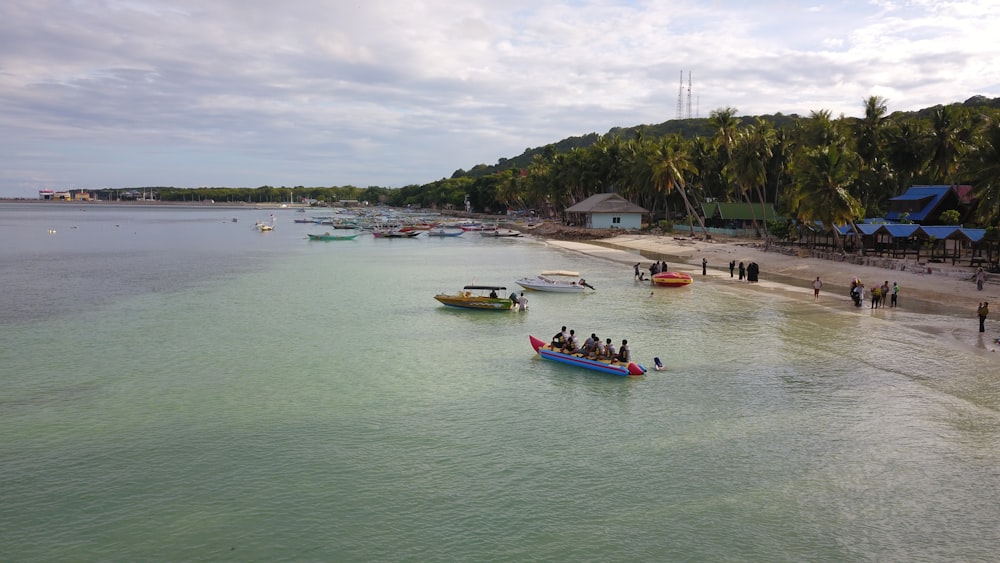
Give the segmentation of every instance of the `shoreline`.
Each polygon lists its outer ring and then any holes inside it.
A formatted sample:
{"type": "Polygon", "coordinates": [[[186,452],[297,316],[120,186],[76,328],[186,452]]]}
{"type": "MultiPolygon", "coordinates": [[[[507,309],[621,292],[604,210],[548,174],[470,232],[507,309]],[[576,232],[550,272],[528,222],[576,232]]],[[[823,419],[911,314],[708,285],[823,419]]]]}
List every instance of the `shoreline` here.
{"type": "MultiPolygon", "coordinates": [[[[976,309],[984,300],[1000,308],[1000,276],[989,273],[983,291],[977,290],[973,279],[975,268],[941,265],[927,273],[926,267],[920,268],[912,261],[886,261],[885,264],[905,269],[856,264],[762,250],[749,241],[737,240],[704,240],[666,235],[621,234],[610,238],[570,241],[542,238],[545,243],[591,256],[626,264],[630,270],[637,260],[646,273],[651,262],[665,259],[670,269],[691,273],[697,282],[701,275],[702,258],[708,259],[707,276],[713,282],[740,283],[756,290],[776,290],[812,300],[812,283],[818,275],[823,284],[818,305],[854,307],[848,294],[851,280],[857,275],[868,288],[887,280],[891,284],[898,282],[900,286],[899,308],[918,313],[932,313],[968,318],[970,329],[977,326],[976,309]],[[738,281],[737,277],[730,278],[729,264],[731,260],[760,264],[760,281],[754,285],[738,281]]],[[[995,315],[987,318],[987,334],[996,333],[995,315]]]]}

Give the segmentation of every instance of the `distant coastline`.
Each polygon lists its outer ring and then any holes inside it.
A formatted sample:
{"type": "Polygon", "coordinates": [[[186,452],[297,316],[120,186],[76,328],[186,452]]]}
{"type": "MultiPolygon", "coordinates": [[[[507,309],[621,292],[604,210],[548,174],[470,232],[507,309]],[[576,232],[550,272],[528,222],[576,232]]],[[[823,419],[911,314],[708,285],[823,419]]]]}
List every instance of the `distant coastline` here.
{"type": "Polygon", "coordinates": [[[103,200],[73,201],[44,200],[33,198],[0,198],[0,204],[23,204],[65,206],[75,205],[92,206],[150,207],[197,207],[202,208],[275,209],[282,208],[297,209],[301,208],[308,209],[330,209],[328,208],[318,208],[303,204],[287,203],[278,203],[218,202],[196,201],[175,201],[143,200],[129,201],[125,200],[111,201],[103,200]]]}

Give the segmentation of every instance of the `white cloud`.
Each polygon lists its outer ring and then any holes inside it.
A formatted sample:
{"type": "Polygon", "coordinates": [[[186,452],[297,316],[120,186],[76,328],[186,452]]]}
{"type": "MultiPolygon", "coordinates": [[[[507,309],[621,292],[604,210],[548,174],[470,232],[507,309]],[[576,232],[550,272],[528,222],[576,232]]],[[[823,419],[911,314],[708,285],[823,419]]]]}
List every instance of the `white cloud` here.
{"type": "Polygon", "coordinates": [[[675,118],[680,72],[692,71],[692,110],[704,116],[717,107],[732,106],[742,114],[830,112],[857,116],[869,95],[888,97],[891,112],[962,100],[972,95],[1000,96],[1000,72],[991,64],[1000,54],[1000,8],[991,1],[933,2],[928,0],[792,2],[571,0],[555,2],[474,0],[467,2],[377,0],[355,3],[306,1],[76,0],[37,0],[0,4],[0,155],[0,196],[34,196],[38,188],[154,185],[400,185],[425,182],[570,136],[675,118]]]}

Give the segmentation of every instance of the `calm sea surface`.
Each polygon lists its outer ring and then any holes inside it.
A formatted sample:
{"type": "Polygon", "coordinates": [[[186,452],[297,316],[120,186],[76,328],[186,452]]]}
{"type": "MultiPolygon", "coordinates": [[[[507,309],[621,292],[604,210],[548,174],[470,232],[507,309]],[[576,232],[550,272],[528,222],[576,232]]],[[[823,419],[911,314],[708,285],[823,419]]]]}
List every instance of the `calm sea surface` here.
{"type": "Polygon", "coordinates": [[[810,295],[698,278],[689,289],[654,288],[633,281],[630,266],[552,248],[533,239],[433,238],[309,242],[304,235],[324,227],[295,224],[293,210],[111,207],[67,204],[0,204],[0,561],[167,560],[330,561],[991,561],[1000,546],[1000,373],[995,345],[976,332],[976,319],[814,304],[810,295]],[[630,342],[635,358],[648,365],[659,355],[670,369],[626,380],[540,360],[529,348],[528,334],[548,338],[562,326],[630,342]],[[545,269],[578,269],[598,290],[587,295],[529,294],[529,312],[473,312],[442,307],[432,296],[472,283],[507,285],[545,269]],[[277,230],[258,233],[250,225],[275,213],[277,230]]]}

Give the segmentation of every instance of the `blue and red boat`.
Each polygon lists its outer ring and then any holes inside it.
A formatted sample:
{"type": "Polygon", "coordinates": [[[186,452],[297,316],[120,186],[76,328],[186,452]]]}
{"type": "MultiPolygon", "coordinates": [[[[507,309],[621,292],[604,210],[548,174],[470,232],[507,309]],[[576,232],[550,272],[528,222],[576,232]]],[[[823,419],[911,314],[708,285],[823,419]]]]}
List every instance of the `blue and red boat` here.
{"type": "Polygon", "coordinates": [[[642,375],[647,371],[645,367],[635,362],[624,363],[613,360],[598,360],[586,358],[579,354],[566,353],[558,350],[553,350],[550,344],[529,335],[531,346],[542,358],[566,364],[620,376],[637,376],[642,375]]]}

